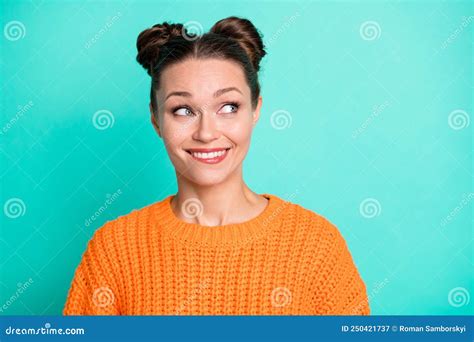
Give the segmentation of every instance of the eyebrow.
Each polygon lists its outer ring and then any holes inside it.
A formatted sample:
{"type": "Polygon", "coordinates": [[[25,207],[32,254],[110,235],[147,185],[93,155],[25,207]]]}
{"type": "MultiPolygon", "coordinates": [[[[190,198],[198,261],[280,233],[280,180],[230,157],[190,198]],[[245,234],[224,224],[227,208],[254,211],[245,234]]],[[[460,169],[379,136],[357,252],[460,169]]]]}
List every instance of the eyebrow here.
{"type": "MultiPolygon", "coordinates": [[[[224,94],[225,93],[232,91],[236,91],[242,94],[242,93],[238,88],[234,87],[229,87],[221,89],[220,89],[216,91],[213,95],[214,98],[216,98],[224,94]]],[[[173,91],[166,96],[165,101],[170,97],[173,96],[192,97],[191,93],[184,91],[173,91]]]]}

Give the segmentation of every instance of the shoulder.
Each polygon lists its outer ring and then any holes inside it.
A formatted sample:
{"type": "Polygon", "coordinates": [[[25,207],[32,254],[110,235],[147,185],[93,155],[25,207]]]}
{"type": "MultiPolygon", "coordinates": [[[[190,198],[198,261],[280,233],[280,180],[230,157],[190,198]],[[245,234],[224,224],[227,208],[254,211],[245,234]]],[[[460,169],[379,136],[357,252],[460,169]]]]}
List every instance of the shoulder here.
{"type": "Polygon", "coordinates": [[[338,248],[347,248],[345,240],[340,230],[334,222],[319,212],[289,200],[280,199],[286,206],[286,212],[285,219],[289,221],[286,227],[293,227],[301,233],[305,238],[318,244],[318,247],[326,247],[332,251],[338,248]]]}
{"type": "Polygon", "coordinates": [[[300,245],[312,252],[309,256],[310,262],[315,265],[315,269],[322,270],[331,269],[335,272],[342,272],[348,274],[356,274],[355,278],[359,277],[357,267],[348,244],[341,231],[332,220],[313,210],[304,207],[298,204],[292,203],[291,205],[293,209],[297,224],[296,231],[291,233],[298,237],[296,245],[300,245]]]}
{"type": "Polygon", "coordinates": [[[94,240],[98,242],[108,243],[112,240],[121,241],[127,240],[136,236],[139,236],[141,230],[147,229],[151,225],[152,225],[155,219],[156,211],[160,209],[166,198],[161,200],[136,209],[133,209],[127,213],[118,216],[114,219],[107,221],[95,231],[91,240],[94,240]]]}

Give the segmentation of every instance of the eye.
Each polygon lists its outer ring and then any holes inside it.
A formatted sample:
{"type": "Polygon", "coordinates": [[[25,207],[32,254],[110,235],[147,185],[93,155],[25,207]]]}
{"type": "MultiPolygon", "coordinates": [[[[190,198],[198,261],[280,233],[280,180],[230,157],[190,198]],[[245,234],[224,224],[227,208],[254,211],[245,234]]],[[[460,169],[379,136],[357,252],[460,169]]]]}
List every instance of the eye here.
{"type": "Polygon", "coordinates": [[[222,111],[225,114],[238,112],[237,111],[239,107],[239,104],[237,103],[231,102],[233,103],[228,103],[223,106],[220,111],[221,113],[222,111]]]}
{"type": "Polygon", "coordinates": [[[178,106],[180,107],[175,107],[172,111],[174,115],[179,116],[189,116],[193,115],[193,112],[188,107],[184,106],[178,106]]]}

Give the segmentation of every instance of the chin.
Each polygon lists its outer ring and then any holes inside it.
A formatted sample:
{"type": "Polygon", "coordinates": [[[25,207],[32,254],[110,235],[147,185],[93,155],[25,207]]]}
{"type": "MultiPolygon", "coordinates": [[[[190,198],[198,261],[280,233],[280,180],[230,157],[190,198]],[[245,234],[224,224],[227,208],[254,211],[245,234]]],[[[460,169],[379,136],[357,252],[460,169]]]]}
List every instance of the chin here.
{"type": "Polygon", "coordinates": [[[209,186],[218,184],[224,181],[227,177],[227,175],[221,174],[214,174],[214,175],[207,173],[209,174],[198,174],[194,175],[190,173],[189,172],[186,176],[190,181],[198,185],[205,186],[209,186]]]}

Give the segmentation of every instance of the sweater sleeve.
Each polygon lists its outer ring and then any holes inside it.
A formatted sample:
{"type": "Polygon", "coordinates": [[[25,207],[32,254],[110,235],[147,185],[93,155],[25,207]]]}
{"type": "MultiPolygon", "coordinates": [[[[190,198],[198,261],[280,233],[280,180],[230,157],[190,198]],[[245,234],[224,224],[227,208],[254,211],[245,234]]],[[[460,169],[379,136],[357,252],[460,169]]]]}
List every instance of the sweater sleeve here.
{"type": "Polygon", "coordinates": [[[317,276],[321,280],[316,288],[313,299],[313,306],[316,314],[331,315],[370,315],[370,308],[365,284],[360,275],[349,250],[346,242],[338,229],[328,221],[327,230],[328,235],[327,242],[322,244],[326,247],[327,253],[322,264],[321,273],[317,276]]]}
{"type": "Polygon", "coordinates": [[[97,230],[89,242],[80,262],[75,272],[67,297],[63,312],[64,315],[116,315],[120,314],[118,296],[118,285],[114,275],[114,262],[112,246],[109,239],[106,238],[106,233],[108,222],[105,225],[97,230]]]}

